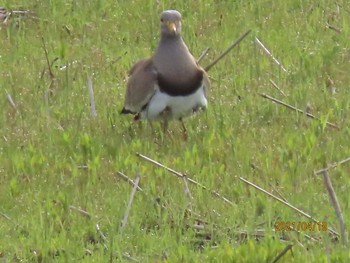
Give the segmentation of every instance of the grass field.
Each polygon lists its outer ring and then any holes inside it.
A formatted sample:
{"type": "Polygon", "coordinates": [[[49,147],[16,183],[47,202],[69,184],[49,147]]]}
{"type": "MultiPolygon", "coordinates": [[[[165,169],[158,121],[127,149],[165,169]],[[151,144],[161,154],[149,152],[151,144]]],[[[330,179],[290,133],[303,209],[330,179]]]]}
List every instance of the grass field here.
{"type": "MultiPolygon", "coordinates": [[[[3,5],[10,11],[30,10],[24,13],[13,12],[0,27],[0,235],[0,262],[162,262],[273,262],[283,249],[292,246],[277,262],[350,262],[350,253],[346,238],[327,232],[330,228],[342,233],[321,174],[315,175],[314,171],[350,157],[350,4],[346,1],[321,0],[257,1],[111,1],[54,1],[16,1],[4,1],[3,5]],[[187,141],[183,140],[179,122],[170,123],[170,135],[163,134],[161,125],[155,125],[155,132],[145,122],[141,126],[133,124],[132,117],[118,114],[122,107],[129,67],[137,60],[151,55],[158,42],[160,13],[166,9],[177,9],[183,14],[183,37],[196,58],[209,46],[210,51],[200,64],[205,67],[245,31],[252,30],[245,39],[209,71],[211,85],[208,110],[185,120],[189,136],[187,141]],[[275,224],[281,222],[312,222],[295,211],[245,183],[241,177],[286,200],[314,218],[327,224],[327,229],[299,231],[275,231],[275,224]],[[171,174],[163,168],[138,157],[136,153],[143,154],[181,173],[207,187],[203,189],[171,174]],[[125,226],[121,227],[133,187],[120,176],[119,172],[134,180],[139,176],[142,190],[135,193],[125,226]],[[319,117],[314,119],[262,97],[262,92],[319,117]],[[92,80],[97,117],[91,116],[87,79],[92,80]],[[233,203],[227,203],[207,190],[215,190],[233,203]],[[270,51],[272,56],[266,54],[256,38],[270,51]],[[327,126],[327,121],[337,125],[338,129],[327,126]]],[[[328,171],[346,223],[350,217],[349,164],[345,163],[328,171]]]]}

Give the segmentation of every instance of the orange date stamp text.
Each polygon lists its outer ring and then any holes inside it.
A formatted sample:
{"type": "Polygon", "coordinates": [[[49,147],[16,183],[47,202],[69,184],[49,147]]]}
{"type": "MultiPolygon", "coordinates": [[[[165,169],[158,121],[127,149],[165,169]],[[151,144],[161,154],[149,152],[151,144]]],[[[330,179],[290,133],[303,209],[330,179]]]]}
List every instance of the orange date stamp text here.
{"type": "Polygon", "coordinates": [[[318,222],[310,221],[276,221],[274,225],[275,232],[276,231],[328,231],[327,222],[323,221],[318,222]]]}

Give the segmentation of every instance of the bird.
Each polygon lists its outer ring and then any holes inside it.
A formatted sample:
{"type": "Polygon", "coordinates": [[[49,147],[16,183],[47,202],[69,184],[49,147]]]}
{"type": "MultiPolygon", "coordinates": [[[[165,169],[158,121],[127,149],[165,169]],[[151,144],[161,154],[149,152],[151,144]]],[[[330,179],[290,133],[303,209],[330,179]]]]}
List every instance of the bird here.
{"type": "Polygon", "coordinates": [[[207,98],[208,92],[210,85],[209,77],[203,68],[199,66],[195,58],[190,52],[181,35],[182,23],[182,18],[181,13],[176,10],[167,10],[162,12],[160,19],[160,38],[159,43],[152,56],[138,61],[131,67],[129,74],[125,96],[124,106],[121,111],[122,114],[134,114],[134,120],[145,119],[150,121],[163,120],[166,128],[169,120],[180,120],[185,134],[187,132],[182,119],[189,116],[201,109],[205,109],[208,103],[207,98]]]}

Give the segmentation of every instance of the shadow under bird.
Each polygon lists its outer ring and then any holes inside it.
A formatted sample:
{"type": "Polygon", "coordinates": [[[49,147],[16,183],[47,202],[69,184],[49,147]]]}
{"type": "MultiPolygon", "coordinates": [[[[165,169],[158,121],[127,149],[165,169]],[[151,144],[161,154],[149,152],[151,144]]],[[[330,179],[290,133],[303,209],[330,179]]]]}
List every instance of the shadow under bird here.
{"type": "Polygon", "coordinates": [[[181,14],[175,10],[167,10],[162,13],[160,21],[161,23],[161,32],[160,41],[152,57],[140,60],[133,65],[130,71],[130,76],[128,80],[124,106],[121,113],[126,114],[133,114],[135,120],[141,119],[154,120],[164,120],[165,126],[169,120],[175,119],[182,121],[183,118],[191,115],[198,110],[206,108],[207,104],[207,92],[210,85],[207,73],[199,66],[181,37],[181,14]]]}

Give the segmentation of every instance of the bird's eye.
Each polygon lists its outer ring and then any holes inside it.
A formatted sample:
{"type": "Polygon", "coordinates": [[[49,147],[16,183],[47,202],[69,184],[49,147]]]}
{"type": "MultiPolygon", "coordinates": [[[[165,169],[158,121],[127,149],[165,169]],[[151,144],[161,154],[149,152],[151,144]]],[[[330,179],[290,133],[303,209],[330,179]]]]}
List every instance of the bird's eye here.
{"type": "Polygon", "coordinates": [[[162,18],[159,20],[162,22],[164,22],[164,19],[162,18]]]}

